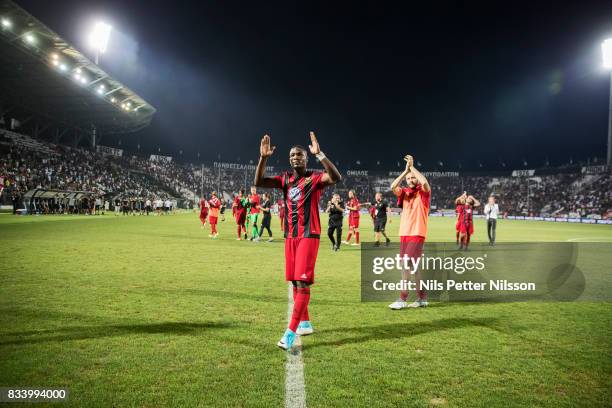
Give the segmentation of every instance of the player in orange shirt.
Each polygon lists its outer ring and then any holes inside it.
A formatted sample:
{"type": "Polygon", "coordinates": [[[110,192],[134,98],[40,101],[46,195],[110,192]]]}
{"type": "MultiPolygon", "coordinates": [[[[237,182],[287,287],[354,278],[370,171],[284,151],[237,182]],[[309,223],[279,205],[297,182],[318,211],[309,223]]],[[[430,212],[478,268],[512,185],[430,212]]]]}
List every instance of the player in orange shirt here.
{"type": "Polygon", "coordinates": [[[218,237],[217,226],[218,220],[219,210],[221,206],[221,202],[217,196],[217,194],[214,190],[211,194],[212,198],[208,200],[209,210],[209,221],[211,228],[211,234],[208,236],[215,239],[218,237]]]}
{"type": "MultiPolygon", "coordinates": [[[[424,243],[427,235],[428,217],[431,195],[431,189],[426,177],[414,167],[414,160],[412,156],[408,155],[403,158],[406,162],[406,167],[403,173],[395,179],[391,185],[391,190],[398,198],[398,205],[402,208],[399,233],[400,237],[400,257],[406,256],[413,260],[422,256],[424,243]],[[408,186],[403,188],[399,186],[404,178],[408,186]]],[[[419,287],[421,281],[420,270],[402,270],[402,279],[407,282],[414,273],[417,286],[417,298],[415,302],[407,304],[408,290],[400,291],[400,298],[388,307],[392,309],[397,310],[405,308],[414,308],[427,306],[427,296],[425,291],[419,287]]]]}

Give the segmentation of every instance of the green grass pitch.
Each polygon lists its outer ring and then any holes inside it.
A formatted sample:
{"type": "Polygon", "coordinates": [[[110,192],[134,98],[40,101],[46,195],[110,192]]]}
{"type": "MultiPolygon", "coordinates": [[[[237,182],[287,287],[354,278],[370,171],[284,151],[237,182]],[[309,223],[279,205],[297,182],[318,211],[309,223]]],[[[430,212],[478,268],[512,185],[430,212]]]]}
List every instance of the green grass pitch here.
{"type": "MultiPolygon", "coordinates": [[[[232,218],[220,224],[220,239],[211,241],[208,228],[201,231],[196,213],[160,217],[73,216],[27,217],[0,216],[0,386],[69,387],[71,406],[271,407],[284,405],[286,354],[275,346],[287,323],[287,301],[282,238],[272,243],[237,242],[232,218]]],[[[608,407],[612,400],[612,304],[603,302],[460,304],[436,303],[425,309],[390,311],[384,303],[360,303],[359,248],[346,247],[334,254],[323,238],[319,254],[310,310],[316,333],[302,340],[307,404],[312,407],[422,407],[433,406],[466,407],[608,407]]],[[[498,225],[499,241],[612,241],[612,227],[601,225],[583,225],[501,220],[498,225]]],[[[454,219],[430,218],[430,240],[445,241],[454,239],[454,219]]],[[[361,239],[371,239],[371,222],[362,216],[361,239]]],[[[485,240],[484,222],[477,219],[475,240],[485,240]]],[[[273,231],[280,238],[278,219],[274,217],[273,231]]],[[[387,230],[397,232],[397,217],[387,230]]]]}

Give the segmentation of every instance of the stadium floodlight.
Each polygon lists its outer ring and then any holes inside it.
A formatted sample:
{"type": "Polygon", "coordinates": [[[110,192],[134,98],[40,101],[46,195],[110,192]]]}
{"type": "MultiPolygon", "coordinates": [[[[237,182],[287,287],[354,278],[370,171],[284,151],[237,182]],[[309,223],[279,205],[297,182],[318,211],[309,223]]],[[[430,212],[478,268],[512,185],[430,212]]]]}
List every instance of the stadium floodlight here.
{"type": "Polygon", "coordinates": [[[87,83],[87,79],[83,76],[80,77],[80,81],[82,84],[86,84],[87,83]]]}
{"type": "Polygon", "coordinates": [[[114,104],[116,100],[113,96],[111,99],[112,104],[113,102],[114,104]]]}
{"type": "Polygon", "coordinates": [[[24,37],[25,41],[31,44],[33,44],[35,42],[35,38],[31,33],[27,33],[24,37]]]}
{"type": "Polygon", "coordinates": [[[59,65],[59,61],[57,60],[52,60],[52,64],[55,66],[58,66],[59,65]]]}
{"type": "Polygon", "coordinates": [[[3,28],[11,28],[12,24],[10,20],[6,18],[2,18],[1,20],[1,24],[3,28]]]}
{"type": "Polygon", "coordinates": [[[99,60],[99,55],[105,53],[107,48],[111,30],[113,27],[103,22],[97,22],[90,36],[90,44],[95,51],[95,63],[98,64],[99,60]]]}
{"type": "Polygon", "coordinates": [[[608,125],[608,134],[607,157],[607,165],[610,166],[612,165],[612,37],[604,41],[601,46],[602,48],[603,64],[604,68],[610,70],[610,95],[608,125]]]}
{"type": "Polygon", "coordinates": [[[602,44],[603,64],[604,68],[608,69],[612,69],[612,38],[608,39],[606,39],[602,44]]]}
{"type": "Polygon", "coordinates": [[[59,65],[59,69],[62,71],[66,71],[67,70],[67,66],[66,65],[62,63],[62,64],[59,65]]]}
{"type": "Polygon", "coordinates": [[[101,95],[103,94],[105,90],[105,86],[103,84],[99,86],[97,90],[97,93],[101,95]]]}

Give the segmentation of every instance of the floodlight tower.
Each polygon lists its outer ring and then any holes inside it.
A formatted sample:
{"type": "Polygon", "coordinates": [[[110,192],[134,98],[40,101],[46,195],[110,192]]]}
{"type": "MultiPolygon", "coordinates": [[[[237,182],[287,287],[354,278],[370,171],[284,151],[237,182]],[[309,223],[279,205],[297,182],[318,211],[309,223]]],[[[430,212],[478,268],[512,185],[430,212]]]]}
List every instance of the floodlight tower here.
{"type": "Polygon", "coordinates": [[[610,71],[610,97],[609,106],[608,129],[607,154],[607,165],[610,166],[612,165],[612,38],[609,38],[602,43],[603,67],[610,71]]]}
{"type": "Polygon", "coordinates": [[[99,62],[99,55],[105,53],[112,28],[113,27],[103,22],[97,22],[89,38],[90,44],[95,51],[95,60],[96,66],[99,62]]]}

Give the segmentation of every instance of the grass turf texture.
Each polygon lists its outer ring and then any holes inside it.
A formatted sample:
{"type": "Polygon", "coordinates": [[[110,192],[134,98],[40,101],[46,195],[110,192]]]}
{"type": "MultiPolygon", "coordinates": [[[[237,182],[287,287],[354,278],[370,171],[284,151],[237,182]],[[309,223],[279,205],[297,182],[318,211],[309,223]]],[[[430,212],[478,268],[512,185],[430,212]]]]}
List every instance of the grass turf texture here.
{"type": "MultiPolygon", "coordinates": [[[[287,302],[282,239],[272,243],[236,242],[233,219],[220,224],[220,239],[208,239],[209,228],[201,231],[196,213],[159,217],[72,216],[26,217],[0,216],[0,282],[0,386],[64,386],[70,388],[69,406],[282,406],[284,402],[284,367],[286,355],[274,346],[286,326],[287,302]]],[[[303,339],[307,404],[313,407],[350,406],[456,406],[460,407],[525,406],[609,406],[612,396],[612,304],[604,303],[433,304],[430,308],[393,312],[381,303],[359,303],[359,248],[343,246],[339,253],[331,253],[327,239],[322,239],[317,266],[317,282],[312,290],[311,313],[316,334],[303,339]]],[[[498,222],[498,241],[612,240],[610,226],[513,221],[498,222]]],[[[430,218],[430,240],[454,240],[453,218],[430,218]]],[[[372,237],[370,220],[362,216],[361,239],[372,237]]],[[[484,221],[476,220],[476,242],[486,239],[484,221]]],[[[273,218],[273,232],[280,238],[278,219],[273,218]]],[[[397,217],[387,230],[397,231],[397,217]]]]}

